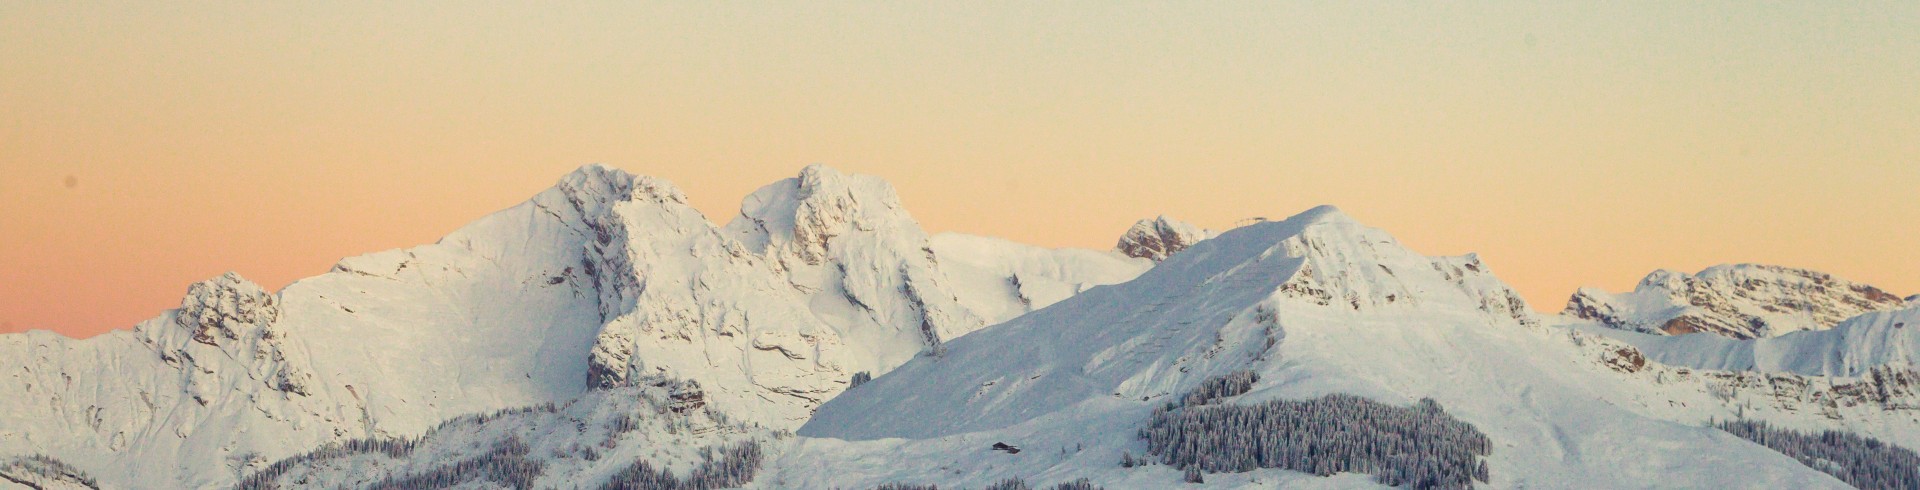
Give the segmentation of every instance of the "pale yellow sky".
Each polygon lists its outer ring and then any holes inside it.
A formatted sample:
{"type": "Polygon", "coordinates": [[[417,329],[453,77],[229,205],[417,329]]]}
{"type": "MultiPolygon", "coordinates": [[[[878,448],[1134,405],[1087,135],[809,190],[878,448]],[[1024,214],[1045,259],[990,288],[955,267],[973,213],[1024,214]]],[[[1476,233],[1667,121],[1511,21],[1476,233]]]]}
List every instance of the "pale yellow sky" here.
{"type": "Polygon", "coordinates": [[[815,162],[890,179],[924,227],[1049,245],[1106,248],[1132,220],[1163,213],[1219,229],[1247,216],[1281,216],[1330,203],[1432,255],[1477,252],[1542,310],[1555,311],[1579,285],[1626,289],[1648,271],[1750,261],[1813,268],[1910,294],[1920,290],[1920,72],[1920,2],[1502,2],[1152,3],[1148,2],[892,3],[38,2],[0,0],[0,331],[45,328],[80,336],[126,327],[176,305],[187,284],[231,269],[271,287],[323,272],[339,257],[430,242],[465,223],[528,198],[580,164],[599,162],[675,181],[716,222],[731,218],[745,193],[815,162]]]}

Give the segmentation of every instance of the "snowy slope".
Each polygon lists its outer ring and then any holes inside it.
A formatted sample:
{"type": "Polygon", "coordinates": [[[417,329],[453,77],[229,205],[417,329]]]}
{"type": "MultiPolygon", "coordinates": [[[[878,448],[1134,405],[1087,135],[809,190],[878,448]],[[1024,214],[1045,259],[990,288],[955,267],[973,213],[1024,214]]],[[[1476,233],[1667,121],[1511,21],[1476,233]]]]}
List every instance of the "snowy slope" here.
{"type": "MultiPolygon", "coordinates": [[[[1142,451],[1131,435],[1152,409],[1208,378],[1247,368],[1263,380],[1235,403],[1346,392],[1401,405],[1430,396],[1497,441],[1491,458],[1494,487],[1841,487],[1841,483],[1770,451],[1700,425],[1707,417],[1730,417],[1755,404],[1744,394],[1717,396],[1705,372],[1687,380],[1657,381],[1645,362],[1628,371],[1608,363],[1611,343],[1540,324],[1520,299],[1473,258],[1428,258],[1412,253],[1378,230],[1367,228],[1326,207],[1286,220],[1232,230],[1175,256],[1132,282],[1091,290],[1054,306],[949,342],[948,356],[915,360],[826,404],[799,434],[848,442],[806,442],[792,458],[828,458],[833,453],[877,446],[905,454],[921,454],[919,446],[958,450],[996,439],[1043,449],[1042,458],[994,461],[950,457],[930,449],[922,457],[944,461],[953,481],[988,482],[995,474],[1090,475],[1104,482],[1173,481],[1165,468],[1148,468],[1149,478],[1113,467],[1121,450],[1142,451]],[[1054,458],[1053,447],[1099,447],[1097,451],[1054,458]]],[[[1911,416],[1879,418],[1857,427],[1883,437],[1920,432],[1911,416]]],[[[812,484],[841,481],[823,472],[788,470],[812,484]]],[[[1878,409],[1855,407],[1839,416],[1874,417],[1878,409]]],[[[859,485],[903,476],[871,475],[859,485]]]]}
{"type": "Polygon", "coordinates": [[[1078,249],[1050,249],[994,238],[942,232],[932,238],[932,249],[940,261],[939,267],[954,287],[962,306],[991,323],[1000,323],[1025,313],[1051,305],[1095,286],[1114,284],[1133,279],[1153,265],[1151,260],[1123,256],[1117,253],[1078,249]]]}
{"type": "Polygon", "coordinates": [[[1841,321],[1863,313],[1903,307],[1908,301],[1878,288],[1813,271],[1765,265],[1743,264],[1716,266],[1691,275],[1667,269],[1650,273],[1631,293],[1613,294],[1594,288],[1583,288],[1570,298],[1564,314],[1625,330],[1668,335],[1705,332],[1738,339],[1773,337],[1795,332],[1830,328],[1841,321]]]}

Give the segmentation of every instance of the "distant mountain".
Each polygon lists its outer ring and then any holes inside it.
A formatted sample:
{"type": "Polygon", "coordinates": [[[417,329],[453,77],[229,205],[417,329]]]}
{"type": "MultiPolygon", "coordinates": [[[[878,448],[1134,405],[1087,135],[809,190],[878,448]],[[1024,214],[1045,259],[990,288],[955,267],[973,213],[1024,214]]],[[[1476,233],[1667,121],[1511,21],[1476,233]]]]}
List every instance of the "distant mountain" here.
{"type": "Polygon", "coordinates": [[[1851,282],[1821,272],[1766,265],[1742,264],[1712,267],[1693,275],[1667,270],[1656,271],[1645,278],[1631,293],[1612,294],[1593,288],[1583,288],[1570,298],[1564,314],[1625,330],[1670,335],[1704,332],[1737,339],[1774,337],[1800,331],[1823,330],[1862,313],[1900,308],[1910,302],[1873,286],[1851,282]]]}
{"type": "Polygon", "coordinates": [[[1872,375],[1875,369],[1892,366],[1920,366],[1920,305],[1896,310],[1869,312],[1848,319],[1829,329],[1800,331],[1775,337],[1741,340],[1706,334],[1668,336],[1625,332],[1609,328],[1588,328],[1589,332],[1619,339],[1635,345],[1651,359],[1670,365],[1727,371],[1750,371],[1772,373],[1787,373],[1810,376],[1861,377],[1872,375]]]}
{"type": "Polygon", "coordinates": [[[1149,259],[1158,262],[1193,245],[1198,242],[1207,239],[1211,233],[1196,226],[1163,216],[1152,219],[1144,219],[1137,222],[1121,236],[1115,248],[1117,252],[1130,257],[1149,259]]]}

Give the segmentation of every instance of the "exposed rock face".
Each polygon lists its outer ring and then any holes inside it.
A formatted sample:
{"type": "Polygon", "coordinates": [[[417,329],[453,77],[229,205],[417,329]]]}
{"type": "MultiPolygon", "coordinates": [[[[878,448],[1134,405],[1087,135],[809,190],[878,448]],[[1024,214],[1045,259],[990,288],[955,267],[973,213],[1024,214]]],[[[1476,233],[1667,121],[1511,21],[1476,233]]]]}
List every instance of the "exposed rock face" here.
{"type": "Polygon", "coordinates": [[[1819,272],[1775,266],[1744,264],[1712,267],[1694,275],[1667,270],[1657,271],[1647,276],[1632,292],[1614,295],[1594,288],[1583,288],[1571,298],[1563,314],[1626,330],[1669,335],[1704,332],[1740,339],[1772,337],[1798,331],[1826,329],[1859,314],[1902,307],[1910,302],[1876,287],[1855,283],[1819,272]]]}
{"type": "Polygon", "coordinates": [[[1158,262],[1195,244],[1208,238],[1209,233],[1199,227],[1163,216],[1150,220],[1143,219],[1137,222],[1119,239],[1116,250],[1129,257],[1145,258],[1158,262]]]}
{"type": "Polygon", "coordinates": [[[313,377],[304,355],[290,357],[275,326],[282,314],[276,296],[232,271],[219,277],[193,284],[172,317],[171,325],[136,330],[147,344],[157,351],[162,361],[182,368],[186,390],[201,404],[206,404],[215,391],[227,388],[217,379],[225,369],[216,369],[219,365],[237,363],[245,367],[250,378],[262,382],[268,389],[298,396],[308,396],[313,377]]]}
{"type": "Polygon", "coordinates": [[[1305,263],[1292,277],[1278,288],[1277,295],[1324,306],[1336,306],[1349,310],[1408,309],[1420,307],[1423,296],[1433,296],[1440,292],[1418,290],[1414,277],[1432,277],[1472,302],[1482,314],[1532,327],[1540,323],[1518,293],[1496,278],[1482,261],[1474,254],[1454,257],[1428,257],[1411,253],[1393,237],[1380,230],[1366,227],[1332,207],[1321,206],[1294,219],[1309,218],[1316,224],[1282,241],[1279,248],[1288,256],[1303,258],[1305,263]]]}

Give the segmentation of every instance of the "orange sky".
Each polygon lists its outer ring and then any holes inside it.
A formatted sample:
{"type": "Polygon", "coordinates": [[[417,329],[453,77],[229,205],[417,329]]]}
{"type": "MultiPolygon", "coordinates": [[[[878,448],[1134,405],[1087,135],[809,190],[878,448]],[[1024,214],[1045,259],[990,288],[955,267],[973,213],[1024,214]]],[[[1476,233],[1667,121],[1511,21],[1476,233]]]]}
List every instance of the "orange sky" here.
{"type": "Polygon", "coordinates": [[[974,3],[670,3],[288,2],[0,2],[0,331],[46,328],[81,337],[128,326],[176,305],[187,284],[233,269],[272,288],[324,271],[340,257],[429,242],[471,220],[526,199],[580,164],[599,162],[676,181],[708,216],[724,222],[748,191],[816,162],[888,178],[929,231],[963,231],[1046,245],[1106,248],[1133,219],[1164,213],[1218,229],[1250,215],[1280,217],[1328,202],[1430,254],[1478,253],[1541,309],[1556,310],[1577,285],[1626,289],[1653,268],[1693,270],[1723,262],[1762,262],[1819,269],[1907,294],[1920,292],[1920,46],[1920,2],[1608,2],[1601,4],[1339,2],[1328,5],[1112,2],[974,3]]]}

